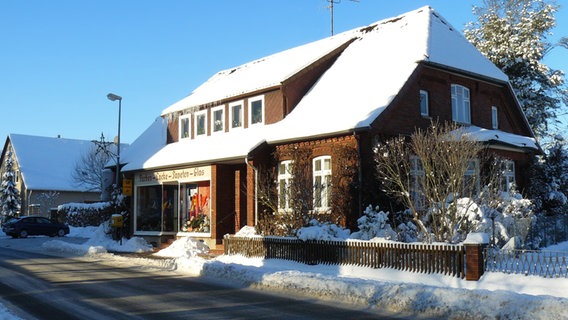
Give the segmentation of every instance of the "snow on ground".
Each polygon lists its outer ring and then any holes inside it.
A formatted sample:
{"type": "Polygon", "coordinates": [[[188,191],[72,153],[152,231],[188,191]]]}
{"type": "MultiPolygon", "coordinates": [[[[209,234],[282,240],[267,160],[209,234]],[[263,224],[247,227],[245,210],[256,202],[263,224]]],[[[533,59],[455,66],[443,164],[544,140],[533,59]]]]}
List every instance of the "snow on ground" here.
{"type": "MultiPolygon", "coordinates": [[[[326,300],[336,300],[355,304],[365,308],[386,310],[404,315],[419,315],[423,317],[465,319],[484,319],[488,318],[511,319],[568,319],[568,278],[551,279],[529,276],[486,273],[480,281],[467,281],[443,275],[405,272],[391,269],[375,269],[352,266],[308,265],[287,261],[222,255],[213,259],[204,257],[208,250],[203,243],[187,238],[178,239],[169,247],[154,254],[148,253],[149,258],[138,258],[126,257],[114,252],[150,252],[152,247],[139,238],[123,239],[122,245],[104,233],[104,228],[72,228],[67,238],[45,241],[41,249],[53,252],[87,256],[102,255],[116,263],[129,264],[134,263],[143,267],[161,268],[165,272],[174,272],[185,275],[201,276],[229,280],[239,284],[266,290],[317,297],[326,300]]],[[[18,319],[0,304],[0,319],[18,319]]],[[[555,251],[568,251],[568,242],[547,249],[555,251]]],[[[0,232],[0,238],[6,236],[0,232]]]]}

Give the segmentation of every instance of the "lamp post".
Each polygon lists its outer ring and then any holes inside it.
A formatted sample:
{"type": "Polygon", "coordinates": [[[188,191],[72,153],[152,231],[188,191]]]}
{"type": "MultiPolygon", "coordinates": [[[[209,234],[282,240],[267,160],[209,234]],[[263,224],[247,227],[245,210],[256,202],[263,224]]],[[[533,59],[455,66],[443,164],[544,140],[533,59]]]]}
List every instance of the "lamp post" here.
{"type": "MultiPolygon", "coordinates": [[[[115,178],[116,187],[117,191],[119,186],[120,170],[120,140],[121,118],[121,105],[122,97],[112,93],[108,93],[110,94],[107,94],[107,98],[112,101],[117,101],[117,99],[119,103],[118,106],[119,106],[118,113],[118,126],[117,145],[117,149],[116,170],[116,180],[115,178]]],[[[115,205],[115,213],[117,213],[117,205],[115,205]]]]}

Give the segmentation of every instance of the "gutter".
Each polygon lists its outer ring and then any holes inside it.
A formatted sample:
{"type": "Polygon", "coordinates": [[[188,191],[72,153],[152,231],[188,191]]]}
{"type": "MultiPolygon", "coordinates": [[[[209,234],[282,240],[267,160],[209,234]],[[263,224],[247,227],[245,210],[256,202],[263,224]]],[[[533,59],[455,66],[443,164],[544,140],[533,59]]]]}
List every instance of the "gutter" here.
{"type": "Polygon", "coordinates": [[[255,201],[254,208],[254,222],[255,226],[257,225],[258,221],[258,175],[258,169],[251,164],[250,164],[248,156],[248,154],[245,158],[245,164],[249,167],[254,171],[254,185],[255,183],[254,190],[254,203],[255,201]]]}

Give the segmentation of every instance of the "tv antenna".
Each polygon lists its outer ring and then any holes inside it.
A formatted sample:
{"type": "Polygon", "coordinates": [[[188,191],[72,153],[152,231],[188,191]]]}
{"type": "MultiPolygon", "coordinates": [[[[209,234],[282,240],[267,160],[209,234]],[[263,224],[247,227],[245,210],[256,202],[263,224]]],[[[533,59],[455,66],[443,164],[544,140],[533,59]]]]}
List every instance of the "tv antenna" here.
{"type": "MultiPolygon", "coordinates": [[[[335,4],[337,4],[341,3],[341,0],[325,0],[330,4],[326,7],[330,10],[331,22],[331,34],[333,37],[334,33],[334,8],[335,4]]],[[[349,1],[355,2],[359,2],[359,0],[351,0],[349,1]]]]}

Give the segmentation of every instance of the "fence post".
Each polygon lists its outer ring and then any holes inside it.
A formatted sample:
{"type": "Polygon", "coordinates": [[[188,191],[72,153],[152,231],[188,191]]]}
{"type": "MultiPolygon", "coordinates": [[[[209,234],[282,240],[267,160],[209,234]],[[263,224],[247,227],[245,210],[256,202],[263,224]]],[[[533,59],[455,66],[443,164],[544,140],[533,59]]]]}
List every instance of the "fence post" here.
{"type": "Polygon", "coordinates": [[[485,270],[484,266],[483,251],[487,246],[489,242],[489,236],[484,233],[470,233],[464,242],[466,263],[466,280],[471,281],[478,281],[481,277],[485,270]]]}

